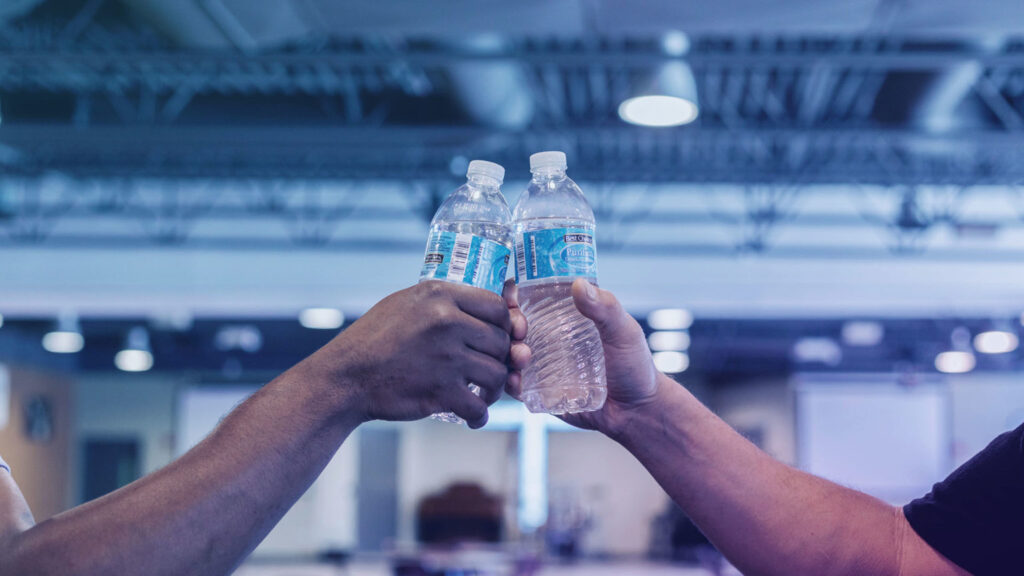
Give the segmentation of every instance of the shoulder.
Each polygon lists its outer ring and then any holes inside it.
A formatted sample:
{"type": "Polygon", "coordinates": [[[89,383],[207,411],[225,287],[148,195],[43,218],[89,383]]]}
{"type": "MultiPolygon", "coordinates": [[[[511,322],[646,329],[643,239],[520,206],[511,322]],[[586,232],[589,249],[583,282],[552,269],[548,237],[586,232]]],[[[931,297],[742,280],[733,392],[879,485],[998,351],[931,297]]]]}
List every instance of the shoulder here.
{"type": "Polygon", "coordinates": [[[988,446],[934,486],[931,492],[905,506],[903,511],[912,529],[933,548],[959,565],[977,574],[1024,573],[1024,559],[1017,553],[1020,518],[1024,517],[1024,425],[996,437],[988,446]]]}

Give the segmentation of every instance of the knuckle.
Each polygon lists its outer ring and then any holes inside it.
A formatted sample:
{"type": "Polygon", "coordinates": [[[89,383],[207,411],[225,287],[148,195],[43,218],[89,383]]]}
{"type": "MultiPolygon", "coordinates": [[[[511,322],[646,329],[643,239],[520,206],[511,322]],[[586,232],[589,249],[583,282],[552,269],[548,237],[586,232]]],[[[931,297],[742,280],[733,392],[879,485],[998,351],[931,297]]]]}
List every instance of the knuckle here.
{"type": "Polygon", "coordinates": [[[499,389],[504,386],[507,376],[508,370],[506,366],[496,361],[488,361],[476,370],[481,380],[477,384],[487,389],[499,389]]]}
{"type": "Polygon", "coordinates": [[[511,345],[511,339],[509,334],[500,330],[495,330],[484,336],[488,349],[493,349],[496,353],[497,359],[502,359],[506,358],[511,345]]]}
{"type": "Polygon", "coordinates": [[[426,287],[425,292],[432,297],[440,297],[446,294],[447,288],[446,283],[442,281],[431,281],[424,283],[426,287]]]}
{"type": "Polygon", "coordinates": [[[430,314],[433,324],[443,327],[447,327],[453,325],[456,320],[456,315],[451,306],[446,303],[435,303],[430,309],[430,314]]]}
{"type": "Polygon", "coordinates": [[[509,310],[499,298],[499,300],[496,305],[495,312],[498,318],[500,318],[503,327],[507,332],[511,327],[511,314],[509,310]]]}
{"type": "Polygon", "coordinates": [[[499,391],[504,388],[507,381],[508,371],[504,366],[495,366],[491,375],[491,380],[492,388],[499,391]]]}
{"type": "Polygon", "coordinates": [[[632,339],[639,339],[643,340],[645,336],[643,329],[635,319],[630,318],[629,321],[627,330],[629,335],[632,339]]]}
{"type": "Polygon", "coordinates": [[[504,299],[499,295],[489,291],[485,293],[488,303],[488,305],[492,307],[496,310],[503,310],[507,311],[508,307],[504,299]]]}
{"type": "Polygon", "coordinates": [[[458,358],[455,352],[451,347],[447,346],[441,346],[439,350],[434,354],[437,358],[444,362],[449,363],[455,362],[458,358]]]}
{"type": "Polygon", "coordinates": [[[446,379],[437,378],[433,380],[431,388],[431,394],[434,399],[437,400],[443,399],[446,395],[448,387],[446,379]]]}

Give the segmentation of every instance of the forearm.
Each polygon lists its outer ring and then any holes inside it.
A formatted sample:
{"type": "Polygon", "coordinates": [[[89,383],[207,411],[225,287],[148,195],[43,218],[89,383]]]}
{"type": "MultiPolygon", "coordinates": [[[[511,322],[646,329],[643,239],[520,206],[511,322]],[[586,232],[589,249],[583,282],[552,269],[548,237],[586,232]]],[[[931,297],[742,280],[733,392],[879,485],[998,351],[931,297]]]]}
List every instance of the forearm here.
{"type": "Polygon", "coordinates": [[[785,466],[763,453],[729,427],[680,386],[661,375],[663,379],[657,400],[638,410],[615,437],[636,456],[724,555],[746,574],[782,575],[799,574],[834,575],[897,574],[899,570],[899,545],[903,521],[897,509],[871,497],[785,466]]]}
{"type": "Polygon", "coordinates": [[[357,411],[351,410],[352,399],[343,385],[315,374],[313,364],[306,361],[264,387],[226,418],[208,438],[165,469],[107,496],[39,524],[10,540],[0,574],[61,573],[84,575],[152,574],[157,575],[213,575],[229,573],[262,539],[319,474],[348,434],[361,422],[357,411]]]}

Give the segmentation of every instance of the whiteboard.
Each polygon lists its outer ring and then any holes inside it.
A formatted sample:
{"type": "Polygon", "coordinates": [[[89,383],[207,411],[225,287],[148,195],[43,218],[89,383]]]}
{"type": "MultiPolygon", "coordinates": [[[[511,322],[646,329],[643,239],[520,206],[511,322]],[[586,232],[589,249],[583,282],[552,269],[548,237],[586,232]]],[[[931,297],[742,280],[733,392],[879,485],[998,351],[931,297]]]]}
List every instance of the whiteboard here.
{"type": "Polygon", "coordinates": [[[811,473],[865,492],[893,504],[903,504],[928,492],[933,484],[951,472],[951,421],[948,390],[943,385],[921,385],[907,388],[894,383],[816,382],[806,380],[797,389],[797,431],[798,461],[801,468],[811,473]]]}

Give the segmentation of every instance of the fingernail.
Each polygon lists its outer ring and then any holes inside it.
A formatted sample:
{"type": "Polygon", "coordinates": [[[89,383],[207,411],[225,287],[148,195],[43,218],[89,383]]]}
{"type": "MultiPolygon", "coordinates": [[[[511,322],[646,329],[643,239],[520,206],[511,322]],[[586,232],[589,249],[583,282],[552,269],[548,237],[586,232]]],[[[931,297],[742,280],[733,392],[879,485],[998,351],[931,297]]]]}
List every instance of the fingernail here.
{"type": "Polygon", "coordinates": [[[586,282],[585,287],[585,293],[588,299],[592,301],[597,301],[597,290],[595,286],[589,282],[586,282]]]}

